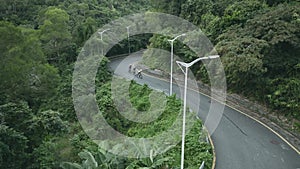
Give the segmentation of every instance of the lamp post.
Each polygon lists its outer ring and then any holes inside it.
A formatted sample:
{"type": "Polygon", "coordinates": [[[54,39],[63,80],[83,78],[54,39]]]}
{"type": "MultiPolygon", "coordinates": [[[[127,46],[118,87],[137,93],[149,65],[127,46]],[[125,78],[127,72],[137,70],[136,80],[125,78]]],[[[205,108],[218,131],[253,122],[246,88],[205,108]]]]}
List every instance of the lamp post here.
{"type": "MultiPolygon", "coordinates": [[[[111,29],[106,29],[100,32],[97,33],[101,35],[100,36],[102,44],[103,45],[103,37],[103,33],[111,29]]],[[[103,46],[102,47],[102,57],[104,53],[103,52],[103,46]]]]}
{"type": "Polygon", "coordinates": [[[173,44],[176,39],[182,36],[183,36],[187,35],[185,33],[180,35],[179,35],[172,39],[168,40],[171,44],[171,63],[170,78],[170,97],[172,94],[173,79],[172,81],[173,78],[173,49],[174,51],[173,47],[174,48],[173,44]]]}
{"type": "Polygon", "coordinates": [[[127,31],[128,43],[128,52],[129,56],[131,51],[130,50],[130,40],[129,39],[130,35],[129,28],[132,26],[128,26],[126,27],[127,31]]]}
{"type": "Polygon", "coordinates": [[[186,102],[187,88],[187,84],[188,68],[190,67],[197,62],[201,60],[205,60],[210,59],[219,58],[219,55],[212,55],[214,56],[202,57],[197,59],[189,63],[182,62],[180,61],[176,61],[176,62],[184,74],[185,76],[184,96],[184,101],[183,118],[182,136],[181,159],[181,169],[183,169],[184,165],[184,151],[185,133],[185,127],[186,109],[186,102]],[[181,67],[185,67],[185,71],[183,68],[181,67]]]}

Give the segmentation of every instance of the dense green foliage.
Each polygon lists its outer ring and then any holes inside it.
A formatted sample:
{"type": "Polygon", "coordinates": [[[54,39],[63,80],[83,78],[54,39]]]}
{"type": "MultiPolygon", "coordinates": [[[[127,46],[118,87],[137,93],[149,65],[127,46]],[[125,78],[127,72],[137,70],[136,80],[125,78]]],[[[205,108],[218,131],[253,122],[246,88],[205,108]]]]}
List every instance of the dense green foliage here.
{"type": "MultiPolygon", "coordinates": [[[[104,1],[88,0],[83,1],[71,0],[64,1],[56,0],[15,0],[11,1],[0,0],[0,79],[0,168],[59,168],[61,161],[72,161],[79,160],[77,154],[93,143],[88,140],[77,121],[71,96],[73,65],[78,53],[85,42],[99,27],[114,19],[128,14],[146,10],[150,7],[147,1],[134,1],[130,3],[111,0],[104,1]]],[[[111,77],[107,69],[101,69],[96,83],[104,83],[111,77]]],[[[124,43],[122,48],[116,48],[122,50],[128,43],[124,43]]],[[[106,66],[108,59],[101,63],[106,66]]]]}
{"type": "MultiPolygon", "coordinates": [[[[97,98],[99,107],[110,126],[114,126],[116,130],[123,132],[123,134],[133,137],[139,137],[148,138],[157,135],[171,127],[171,125],[175,123],[176,118],[181,117],[179,113],[181,110],[182,104],[174,95],[167,98],[167,101],[162,113],[157,120],[147,123],[139,123],[133,122],[123,117],[115,107],[109,90],[110,82],[100,87],[97,93],[97,98]]],[[[185,158],[185,168],[198,168],[202,160],[206,161],[206,167],[209,168],[212,161],[211,146],[205,142],[206,133],[202,129],[202,125],[200,120],[196,120],[190,132],[186,136],[186,144],[187,148],[185,151],[186,155],[185,158]]],[[[125,163],[128,169],[140,167],[159,168],[179,168],[180,164],[180,158],[181,144],[178,144],[165,153],[154,157],[133,159],[117,159],[116,155],[108,159],[115,158],[114,162],[121,163],[125,163]]],[[[133,106],[139,111],[144,111],[152,116],[157,113],[152,111],[161,111],[156,109],[162,103],[161,99],[157,102],[151,102],[155,108],[155,110],[151,110],[150,106],[149,97],[153,91],[145,85],[142,86],[137,84],[133,81],[130,82],[130,98],[133,106]]],[[[98,164],[101,164],[101,160],[97,160],[96,157],[100,154],[107,156],[111,156],[113,155],[102,150],[94,152],[95,153],[95,158],[98,164]]],[[[196,116],[192,113],[189,113],[189,116],[196,116]]],[[[63,164],[68,166],[70,164],[63,164]]],[[[181,120],[179,126],[180,126],[182,121],[181,120]]]]}
{"type": "MultiPolygon", "coordinates": [[[[299,55],[300,49],[300,9],[300,3],[295,1],[283,0],[274,1],[254,0],[189,0],[185,1],[175,1],[177,6],[181,6],[180,11],[175,13],[198,26],[208,37],[212,43],[216,45],[216,49],[220,56],[225,69],[227,84],[229,91],[238,93],[260,102],[280,114],[290,118],[300,119],[300,83],[299,79],[300,75],[299,68],[300,59],[299,55]]],[[[185,61],[190,61],[198,57],[192,52],[180,43],[175,43],[175,54],[179,56],[185,61]]],[[[150,47],[161,48],[170,51],[170,46],[166,37],[155,35],[150,40],[150,47]]],[[[202,65],[196,65],[192,67],[193,72],[199,80],[209,83],[209,81],[205,67],[202,65]]],[[[155,1],[154,6],[163,12],[172,13],[167,1],[155,1]]],[[[154,58],[149,60],[149,53],[145,53],[145,62],[148,62],[150,67],[160,69],[161,62],[154,58]]]]}
{"type": "MultiPolygon", "coordinates": [[[[154,168],[179,165],[178,156],[181,147],[174,148],[166,154],[144,159],[125,159],[103,151],[89,138],[78,123],[73,104],[72,91],[72,76],[74,63],[80,50],[87,40],[103,25],[119,17],[133,13],[146,11],[152,8],[149,1],[143,0],[118,1],[114,0],[99,1],[95,0],[86,0],[82,1],[72,0],[61,1],[57,0],[16,0],[10,1],[0,0],[0,82],[0,168],[75,168],[121,168],[128,168],[145,167],[154,168]]],[[[152,90],[147,87],[131,82],[130,87],[130,101],[135,109],[135,113],[140,113],[148,111],[155,113],[163,112],[161,117],[149,124],[139,124],[126,119],[120,114],[111,99],[110,88],[110,81],[112,77],[107,66],[109,60],[105,57],[100,64],[95,83],[97,88],[96,95],[99,107],[109,124],[119,131],[129,136],[141,137],[152,136],[169,127],[180,111],[181,103],[173,95],[163,104],[158,100],[153,101],[158,105],[166,105],[166,109],[153,109],[150,103],[152,90]]],[[[198,166],[201,160],[206,160],[209,167],[211,160],[211,152],[205,153],[211,147],[207,144],[198,143],[199,136],[204,137],[204,132],[199,132],[201,126],[200,122],[195,125],[194,132],[187,139],[193,148],[187,150],[187,154],[194,154],[192,159],[187,155],[188,166],[198,166]]],[[[136,51],[146,47],[151,34],[137,35],[130,38],[130,44],[131,51],[136,51]]],[[[108,56],[128,52],[128,42],[124,40],[110,50],[108,56]]],[[[173,9],[177,8],[178,3],[173,3],[173,9]]],[[[179,10],[173,12],[178,14],[179,10]]]]}

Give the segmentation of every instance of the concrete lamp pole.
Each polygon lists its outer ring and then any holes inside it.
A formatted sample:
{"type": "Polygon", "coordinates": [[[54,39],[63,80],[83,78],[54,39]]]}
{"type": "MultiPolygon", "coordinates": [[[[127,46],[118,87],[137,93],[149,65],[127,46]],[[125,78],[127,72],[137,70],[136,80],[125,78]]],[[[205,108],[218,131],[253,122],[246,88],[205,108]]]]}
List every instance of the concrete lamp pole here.
{"type": "Polygon", "coordinates": [[[211,56],[199,58],[189,63],[182,62],[180,61],[176,61],[176,62],[184,74],[185,76],[184,96],[184,101],[183,118],[182,136],[181,159],[181,169],[183,169],[184,165],[184,152],[185,134],[185,130],[186,108],[186,104],[187,86],[188,68],[190,67],[197,62],[201,60],[205,60],[210,59],[219,58],[219,55],[215,55],[211,56]],[[185,70],[182,68],[183,66],[185,69],[185,70]]]}
{"type": "MultiPolygon", "coordinates": [[[[100,32],[97,33],[101,35],[100,36],[102,44],[103,45],[103,33],[111,29],[106,29],[100,32]]],[[[101,53],[103,57],[104,52],[103,51],[103,46],[102,47],[102,53],[101,53]]]]}
{"type": "Polygon", "coordinates": [[[173,47],[174,48],[173,44],[174,46],[174,41],[178,38],[182,36],[183,36],[187,35],[185,33],[180,35],[179,35],[172,39],[168,40],[171,44],[171,63],[170,78],[170,97],[172,94],[173,78],[173,49],[174,51],[173,47]]]}
{"type": "Polygon", "coordinates": [[[131,52],[130,49],[130,38],[129,40],[130,35],[129,28],[132,26],[128,26],[126,27],[127,31],[128,43],[128,54],[129,56],[131,52]]]}

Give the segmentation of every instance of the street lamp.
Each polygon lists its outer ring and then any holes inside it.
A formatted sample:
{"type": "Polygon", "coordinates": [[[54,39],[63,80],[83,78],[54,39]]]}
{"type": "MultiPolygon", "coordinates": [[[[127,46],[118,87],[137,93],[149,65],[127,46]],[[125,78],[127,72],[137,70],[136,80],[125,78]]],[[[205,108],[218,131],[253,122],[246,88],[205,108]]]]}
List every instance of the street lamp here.
{"type": "MultiPolygon", "coordinates": [[[[103,33],[111,29],[106,29],[100,32],[97,33],[101,35],[100,36],[102,43],[103,44],[103,33]]],[[[102,47],[102,57],[104,53],[103,52],[103,45],[102,47]]]]}
{"type": "Polygon", "coordinates": [[[172,90],[173,82],[172,78],[173,80],[173,44],[176,39],[182,36],[183,36],[187,35],[184,33],[183,34],[176,36],[174,39],[168,40],[171,44],[171,64],[170,79],[170,97],[172,94],[172,90]]]}
{"type": "Polygon", "coordinates": [[[202,57],[197,59],[189,63],[182,62],[180,61],[176,61],[176,62],[184,74],[185,76],[184,96],[184,102],[183,119],[182,137],[181,158],[181,169],[183,169],[184,163],[184,151],[185,133],[185,127],[186,109],[186,102],[187,88],[187,84],[188,68],[190,67],[197,62],[201,60],[205,60],[210,59],[219,58],[219,55],[212,55],[214,56],[202,57]],[[185,67],[185,71],[183,68],[181,67],[185,67]]]}
{"type": "Polygon", "coordinates": [[[132,26],[128,26],[126,27],[127,31],[128,43],[128,52],[130,56],[130,51],[131,53],[130,48],[130,44],[129,35],[130,37],[129,28],[132,26]]]}

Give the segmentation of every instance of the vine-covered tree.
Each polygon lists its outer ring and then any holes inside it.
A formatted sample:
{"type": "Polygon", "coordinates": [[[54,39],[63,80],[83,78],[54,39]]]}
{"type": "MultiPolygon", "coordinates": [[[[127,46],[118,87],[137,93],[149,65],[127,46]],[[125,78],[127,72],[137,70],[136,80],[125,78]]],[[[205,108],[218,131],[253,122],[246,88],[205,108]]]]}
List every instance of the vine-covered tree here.
{"type": "Polygon", "coordinates": [[[61,62],[65,60],[63,55],[62,55],[70,44],[71,38],[71,33],[70,33],[68,24],[69,20],[69,16],[66,11],[63,10],[58,8],[53,7],[49,7],[45,12],[41,18],[43,24],[40,27],[40,38],[43,45],[43,49],[45,54],[49,62],[54,63],[61,62]]]}

